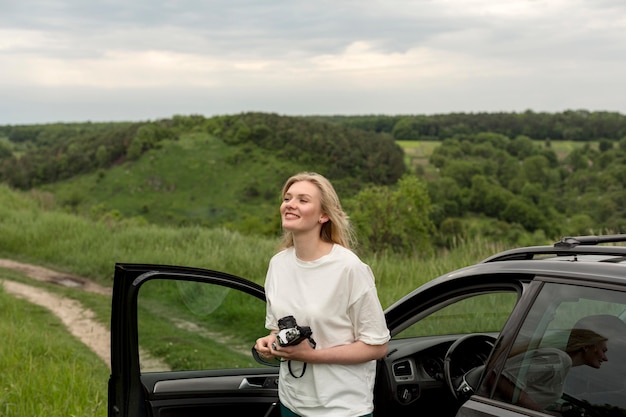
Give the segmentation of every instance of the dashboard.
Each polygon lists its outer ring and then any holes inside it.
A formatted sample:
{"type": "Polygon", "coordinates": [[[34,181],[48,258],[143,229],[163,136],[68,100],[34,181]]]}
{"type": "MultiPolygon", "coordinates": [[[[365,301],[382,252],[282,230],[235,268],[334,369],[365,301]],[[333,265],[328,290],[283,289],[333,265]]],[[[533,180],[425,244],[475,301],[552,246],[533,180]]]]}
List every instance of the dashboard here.
{"type": "MultiPolygon", "coordinates": [[[[454,415],[460,404],[456,399],[446,381],[444,364],[450,347],[463,335],[445,335],[443,336],[431,336],[402,339],[392,339],[389,343],[388,353],[380,365],[379,371],[382,375],[377,378],[376,401],[384,406],[385,410],[393,410],[393,416],[413,415],[417,413],[435,413],[440,416],[449,415],[454,415]]],[[[488,355],[484,352],[485,348],[479,346],[475,343],[470,343],[460,351],[455,352],[454,359],[451,363],[450,372],[452,377],[461,376],[470,369],[484,364],[488,355]]]]}

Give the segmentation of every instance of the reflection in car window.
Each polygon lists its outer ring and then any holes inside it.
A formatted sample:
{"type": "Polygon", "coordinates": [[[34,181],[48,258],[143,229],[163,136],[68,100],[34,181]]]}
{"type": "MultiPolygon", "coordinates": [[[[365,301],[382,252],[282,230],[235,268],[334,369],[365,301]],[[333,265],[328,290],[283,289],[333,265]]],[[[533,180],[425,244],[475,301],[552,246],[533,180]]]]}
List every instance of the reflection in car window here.
{"type": "Polygon", "coordinates": [[[251,348],[259,334],[266,332],[263,326],[263,318],[265,314],[265,302],[242,292],[211,284],[191,281],[154,279],[144,283],[139,290],[138,303],[138,338],[140,350],[140,364],[142,372],[219,369],[230,368],[255,367],[261,366],[252,357],[251,348]]]}
{"type": "Polygon", "coordinates": [[[502,328],[512,311],[518,298],[518,292],[497,292],[493,293],[476,295],[462,299],[433,313],[399,333],[395,338],[405,338],[419,336],[434,336],[439,335],[499,332],[502,328]]]}
{"type": "Polygon", "coordinates": [[[545,284],[523,324],[519,334],[509,354],[502,373],[496,382],[486,379],[485,384],[492,384],[494,398],[532,409],[564,414],[572,410],[580,415],[599,415],[613,408],[620,416],[626,413],[626,325],[620,318],[626,310],[626,292],[558,284],[545,284]]]}

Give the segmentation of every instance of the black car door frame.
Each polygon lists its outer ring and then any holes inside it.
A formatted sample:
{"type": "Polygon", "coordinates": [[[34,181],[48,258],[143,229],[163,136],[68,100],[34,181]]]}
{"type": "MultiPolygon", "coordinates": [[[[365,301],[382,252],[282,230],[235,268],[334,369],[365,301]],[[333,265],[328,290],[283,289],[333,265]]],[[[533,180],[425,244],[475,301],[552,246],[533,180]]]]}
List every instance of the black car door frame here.
{"type": "MultiPolygon", "coordinates": [[[[158,415],[177,415],[173,410],[182,404],[191,405],[210,402],[215,406],[222,402],[236,405],[232,411],[244,410],[245,404],[256,403],[253,410],[263,410],[259,415],[272,415],[277,401],[277,388],[278,368],[250,368],[222,371],[157,372],[142,375],[140,369],[137,302],[139,290],[142,284],[153,279],[164,279],[193,281],[222,286],[246,293],[265,302],[265,296],[263,286],[236,276],[221,272],[197,268],[161,265],[118,263],[115,268],[111,318],[111,373],[108,386],[108,417],[127,417],[150,416],[154,414],[149,400],[156,385],[166,379],[179,387],[191,386],[202,382],[209,390],[219,385],[223,386],[223,395],[207,399],[198,399],[180,389],[180,396],[171,393],[161,398],[157,407],[169,407],[169,411],[158,415]]],[[[194,407],[184,414],[190,415],[194,414],[194,407]]]]}

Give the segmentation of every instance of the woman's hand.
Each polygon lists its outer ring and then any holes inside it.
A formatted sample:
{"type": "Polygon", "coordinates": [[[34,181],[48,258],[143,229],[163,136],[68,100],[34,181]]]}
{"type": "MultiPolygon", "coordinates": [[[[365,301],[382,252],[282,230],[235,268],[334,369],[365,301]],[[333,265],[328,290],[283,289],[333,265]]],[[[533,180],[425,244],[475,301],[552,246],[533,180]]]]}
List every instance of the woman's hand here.
{"type": "Polygon", "coordinates": [[[313,356],[316,352],[308,340],[302,340],[299,344],[295,345],[285,346],[281,346],[277,343],[273,346],[271,351],[274,356],[286,360],[294,360],[304,362],[309,362],[313,363],[313,356]]]}
{"type": "Polygon", "coordinates": [[[254,347],[260,356],[266,359],[271,359],[277,356],[272,348],[272,344],[276,344],[276,336],[273,332],[269,335],[258,339],[257,340],[254,347]]]}

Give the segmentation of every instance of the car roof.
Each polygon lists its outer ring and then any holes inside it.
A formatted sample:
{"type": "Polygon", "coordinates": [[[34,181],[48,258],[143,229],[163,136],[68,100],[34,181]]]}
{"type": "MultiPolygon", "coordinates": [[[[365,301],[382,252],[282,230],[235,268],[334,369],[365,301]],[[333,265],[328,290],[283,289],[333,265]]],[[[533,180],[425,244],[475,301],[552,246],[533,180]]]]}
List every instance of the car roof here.
{"type": "Polygon", "coordinates": [[[535,276],[539,275],[549,277],[565,277],[615,283],[626,286],[626,246],[618,246],[614,243],[626,243],[626,233],[617,235],[564,237],[553,245],[523,247],[504,251],[487,258],[479,263],[442,276],[443,280],[456,276],[463,275],[517,273],[535,276]]]}
{"type": "Polygon", "coordinates": [[[484,260],[483,263],[516,260],[524,260],[547,259],[596,262],[626,263],[626,246],[606,245],[599,244],[618,243],[622,243],[626,242],[626,234],[618,234],[620,235],[588,236],[565,237],[551,246],[536,246],[517,248],[501,252],[490,257],[484,260]]]}
{"type": "Polygon", "coordinates": [[[626,246],[617,246],[597,245],[601,243],[626,242],[626,234],[620,235],[567,237],[553,245],[525,247],[503,251],[475,264],[446,273],[425,283],[386,309],[387,318],[393,323],[408,313],[405,306],[410,305],[428,304],[438,298],[442,291],[454,292],[468,290],[473,287],[477,292],[482,288],[498,286],[511,288],[516,287],[535,279],[566,279],[572,283],[581,282],[609,285],[614,285],[626,289],[626,246]]]}

